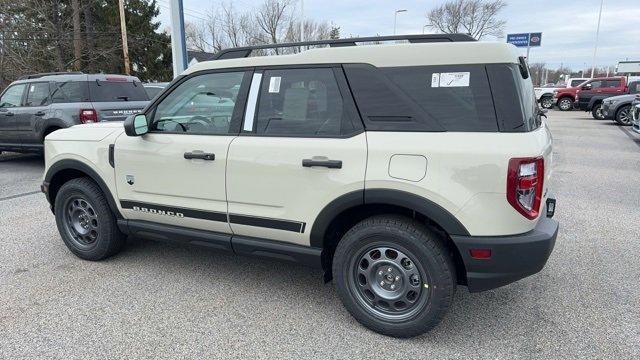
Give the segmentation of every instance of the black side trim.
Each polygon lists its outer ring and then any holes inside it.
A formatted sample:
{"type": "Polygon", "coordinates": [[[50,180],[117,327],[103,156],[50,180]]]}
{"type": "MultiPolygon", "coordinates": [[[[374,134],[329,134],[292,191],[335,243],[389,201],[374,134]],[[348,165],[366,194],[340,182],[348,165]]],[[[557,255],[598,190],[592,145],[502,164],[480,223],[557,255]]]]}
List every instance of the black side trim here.
{"type": "Polygon", "coordinates": [[[114,154],[115,144],[110,144],[109,147],[108,159],[109,163],[112,168],[115,168],[114,158],[114,154]]]}
{"type": "MultiPolygon", "coordinates": [[[[87,165],[79,161],[70,159],[64,159],[52,164],[46,174],[44,180],[45,183],[53,184],[53,180],[58,173],[65,170],[71,169],[80,171],[89,176],[92,180],[96,182],[106,197],[110,208],[119,219],[123,218],[119,211],[113,196],[108,187],[99,175],[91,168],[87,165]]],[[[51,188],[47,197],[53,211],[54,203],[51,198],[51,188]]]]}
{"type": "Polygon", "coordinates": [[[130,209],[152,214],[191,218],[222,222],[227,222],[227,214],[223,212],[206,211],[180,207],[172,207],[147,203],[125,200],[121,200],[120,204],[123,209],[130,209]]]}
{"type": "Polygon", "coordinates": [[[321,268],[321,248],[304,246],[274,241],[264,239],[247,237],[235,235],[232,238],[232,246],[235,253],[239,254],[276,259],[293,262],[316,268],[321,268]]]}
{"type": "Polygon", "coordinates": [[[470,235],[467,230],[453,215],[439,205],[427,199],[407,192],[395,190],[383,189],[366,189],[364,196],[364,204],[383,204],[401,206],[418,212],[429,218],[440,226],[450,235],[470,235]]]}
{"type": "Polygon", "coordinates": [[[137,220],[118,220],[118,226],[121,231],[129,235],[148,239],[169,242],[178,242],[233,252],[240,255],[254,256],[292,262],[316,268],[321,268],[321,249],[259,238],[248,237],[188,228],[137,220]]]}
{"type": "MultiPolygon", "coordinates": [[[[182,207],[168,206],[125,200],[121,200],[120,204],[123,209],[130,209],[142,212],[173,217],[185,217],[220,222],[227,222],[227,213],[223,212],[207,211],[182,207]]],[[[246,215],[234,214],[229,214],[229,222],[236,224],[275,229],[299,233],[303,233],[306,225],[304,222],[258,217],[246,215]]]]}
{"type": "MultiPolygon", "coordinates": [[[[185,242],[192,245],[203,246],[221,250],[232,251],[231,240],[232,235],[195,229],[155,223],[151,222],[134,220],[127,220],[125,226],[126,232],[130,235],[148,239],[172,242],[185,242]]],[[[122,230],[123,227],[119,222],[119,226],[122,230]]]]}
{"type": "Polygon", "coordinates": [[[276,219],[265,218],[250,216],[234,214],[230,214],[229,217],[231,223],[260,227],[289,231],[300,233],[304,230],[305,223],[293,221],[276,219]]]}

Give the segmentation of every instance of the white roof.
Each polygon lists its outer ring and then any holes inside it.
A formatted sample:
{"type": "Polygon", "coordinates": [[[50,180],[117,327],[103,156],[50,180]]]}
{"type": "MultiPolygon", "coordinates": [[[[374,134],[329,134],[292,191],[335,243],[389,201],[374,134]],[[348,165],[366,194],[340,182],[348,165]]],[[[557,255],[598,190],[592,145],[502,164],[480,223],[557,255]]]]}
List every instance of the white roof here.
{"type": "Polygon", "coordinates": [[[354,46],[318,48],[304,51],[300,53],[289,55],[260,56],[244,58],[204,61],[190,66],[183,74],[187,74],[203,70],[211,69],[279,65],[342,63],[367,63],[379,67],[464,64],[511,63],[518,63],[519,54],[515,46],[500,42],[437,42],[430,43],[363,45],[354,46]]]}

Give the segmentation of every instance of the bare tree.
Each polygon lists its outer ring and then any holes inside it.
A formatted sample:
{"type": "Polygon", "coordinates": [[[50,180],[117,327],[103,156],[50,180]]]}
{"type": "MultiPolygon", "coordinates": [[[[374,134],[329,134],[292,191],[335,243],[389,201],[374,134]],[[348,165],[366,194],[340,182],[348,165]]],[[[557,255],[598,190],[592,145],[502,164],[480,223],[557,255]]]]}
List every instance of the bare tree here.
{"type": "Polygon", "coordinates": [[[452,0],[436,8],[429,11],[426,15],[430,27],[442,33],[466,33],[479,40],[487,36],[503,37],[506,21],[498,18],[498,13],[508,5],[502,0],[452,0]]]}
{"type": "MultiPolygon", "coordinates": [[[[293,3],[289,0],[266,0],[256,13],[255,19],[258,26],[266,36],[271,44],[276,44],[282,42],[279,40],[286,36],[287,25],[290,18],[288,11],[289,7],[293,3]]],[[[276,54],[279,54],[277,47],[275,50],[276,54]]]]}

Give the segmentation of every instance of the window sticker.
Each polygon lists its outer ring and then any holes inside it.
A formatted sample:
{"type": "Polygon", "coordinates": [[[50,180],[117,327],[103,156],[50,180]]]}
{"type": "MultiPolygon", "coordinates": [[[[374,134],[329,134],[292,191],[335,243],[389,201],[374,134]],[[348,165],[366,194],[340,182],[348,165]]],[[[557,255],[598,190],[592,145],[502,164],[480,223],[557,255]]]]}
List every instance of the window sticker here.
{"type": "Polygon", "coordinates": [[[35,85],[31,85],[29,90],[32,94],[35,90],[35,85]]]}
{"type": "Polygon", "coordinates": [[[440,73],[434,73],[432,74],[431,87],[439,87],[440,77],[440,73]]]}
{"type": "Polygon", "coordinates": [[[439,87],[469,87],[470,81],[470,72],[452,72],[448,73],[440,73],[440,78],[439,87]]]}
{"type": "Polygon", "coordinates": [[[281,77],[272,77],[270,78],[269,89],[269,93],[279,93],[280,91],[281,77]]]}

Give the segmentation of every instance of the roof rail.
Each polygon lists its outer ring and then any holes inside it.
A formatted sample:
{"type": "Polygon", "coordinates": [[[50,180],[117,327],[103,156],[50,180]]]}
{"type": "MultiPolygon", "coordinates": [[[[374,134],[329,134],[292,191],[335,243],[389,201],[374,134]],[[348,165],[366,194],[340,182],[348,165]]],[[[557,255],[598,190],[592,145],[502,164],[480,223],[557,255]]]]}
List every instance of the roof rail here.
{"type": "Polygon", "coordinates": [[[40,73],[21,76],[18,80],[33,79],[34,79],[46,76],[57,75],[81,75],[85,73],[81,72],[49,72],[47,73],[40,73]]]}
{"type": "Polygon", "coordinates": [[[304,46],[327,45],[333,47],[356,46],[356,43],[369,42],[391,41],[398,40],[406,40],[410,43],[450,42],[471,41],[477,41],[468,34],[427,34],[425,35],[402,35],[369,37],[323,40],[289,43],[269,44],[231,48],[222,50],[214,55],[213,60],[240,58],[244,58],[249,57],[254,50],[296,47],[304,46]]]}

